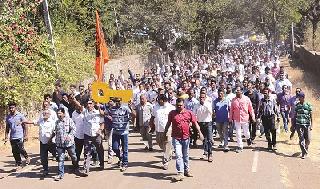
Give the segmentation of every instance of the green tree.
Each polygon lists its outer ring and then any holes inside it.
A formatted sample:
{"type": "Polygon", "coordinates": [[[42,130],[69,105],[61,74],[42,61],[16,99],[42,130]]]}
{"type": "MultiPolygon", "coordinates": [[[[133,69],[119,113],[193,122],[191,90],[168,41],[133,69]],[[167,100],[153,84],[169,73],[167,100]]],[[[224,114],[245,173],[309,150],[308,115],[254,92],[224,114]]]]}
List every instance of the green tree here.
{"type": "MultiPolygon", "coordinates": [[[[9,0],[3,2],[0,5],[0,83],[0,109],[3,109],[9,101],[15,101],[23,105],[27,105],[30,107],[33,103],[38,101],[42,98],[42,94],[48,90],[50,90],[55,78],[55,67],[50,63],[52,59],[49,46],[47,42],[47,37],[38,32],[40,28],[35,28],[32,21],[36,16],[39,3],[35,2],[28,2],[21,0],[9,0]]],[[[4,115],[2,111],[0,115],[4,115]]]]}

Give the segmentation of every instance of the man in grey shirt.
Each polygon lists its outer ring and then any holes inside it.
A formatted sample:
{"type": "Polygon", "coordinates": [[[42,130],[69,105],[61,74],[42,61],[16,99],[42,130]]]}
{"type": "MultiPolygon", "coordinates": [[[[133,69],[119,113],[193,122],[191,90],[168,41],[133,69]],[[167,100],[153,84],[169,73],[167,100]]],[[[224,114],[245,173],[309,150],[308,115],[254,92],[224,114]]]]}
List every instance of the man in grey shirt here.
{"type": "Polygon", "coordinates": [[[145,94],[141,94],[140,97],[140,103],[137,105],[135,113],[136,115],[135,114],[137,121],[137,125],[140,129],[140,132],[142,136],[142,140],[147,143],[145,143],[145,149],[151,151],[153,151],[152,138],[152,133],[149,133],[151,129],[149,124],[152,116],[153,105],[147,101],[146,95],[145,94]]]}

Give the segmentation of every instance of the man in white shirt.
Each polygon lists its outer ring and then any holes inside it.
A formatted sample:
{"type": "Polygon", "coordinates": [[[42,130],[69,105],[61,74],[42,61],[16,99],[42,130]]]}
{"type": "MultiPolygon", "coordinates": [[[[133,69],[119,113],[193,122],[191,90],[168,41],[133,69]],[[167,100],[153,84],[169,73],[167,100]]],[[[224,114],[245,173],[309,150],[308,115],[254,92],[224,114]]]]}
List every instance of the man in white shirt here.
{"type": "Polygon", "coordinates": [[[53,133],[55,128],[55,121],[49,118],[51,113],[50,110],[43,110],[42,115],[36,124],[37,125],[39,126],[39,133],[40,149],[40,153],[41,163],[43,167],[43,177],[47,176],[48,174],[48,152],[52,153],[55,158],[56,156],[56,147],[54,141],[52,138],[53,133]]]}
{"type": "Polygon", "coordinates": [[[287,79],[285,77],[284,73],[280,73],[279,79],[276,82],[275,86],[275,90],[276,94],[278,94],[282,92],[282,88],[284,85],[288,86],[289,90],[290,91],[291,91],[292,85],[292,83],[287,79]]]}
{"type": "Polygon", "coordinates": [[[143,82],[142,84],[141,82],[139,85],[139,90],[133,92],[135,93],[133,94],[134,96],[133,102],[136,107],[140,102],[140,97],[141,95],[146,93],[144,86],[143,82]]]}
{"type": "Polygon", "coordinates": [[[75,134],[74,140],[75,142],[75,150],[78,162],[80,161],[80,157],[83,149],[84,143],[84,119],[83,108],[80,103],[81,102],[75,101],[74,100],[75,106],[75,110],[72,114],[72,119],[75,124],[76,129],[75,134]]]}
{"type": "Polygon", "coordinates": [[[202,133],[203,133],[204,137],[203,145],[204,151],[204,157],[207,158],[208,162],[212,162],[212,149],[213,143],[212,139],[213,135],[212,130],[212,112],[213,114],[212,106],[212,102],[211,102],[205,99],[207,98],[206,93],[202,92],[200,94],[200,98],[199,102],[196,106],[195,104],[194,112],[196,116],[202,133]]]}
{"type": "Polygon", "coordinates": [[[43,101],[43,110],[40,114],[39,119],[43,119],[43,114],[44,116],[43,112],[46,110],[48,110],[50,113],[50,117],[48,118],[54,121],[54,122],[58,120],[58,118],[56,113],[52,108],[51,110],[50,103],[47,101],[43,101]]]}
{"type": "Polygon", "coordinates": [[[89,172],[91,160],[92,144],[96,147],[97,152],[100,163],[100,169],[103,170],[104,168],[104,151],[102,143],[102,131],[104,128],[104,119],[98,110],[95,109],[93,100],[89,99],[87,103],[87,109],[85,109],[83,113],[84,115],[84,149],[85,161],[84,165],[85,173],[88,174],[89,172]]]}
{"type": "Polygon", "coordinates": [[[162,164],[163,162],[163,169],[166,170],[168,169],[168,165],[170,160],[171,160],[172,154],[172,144],[171,131],[171,126],[169,131],[168,129],[168,135],[165,135],[164,131],[168,118],[169,113],[173,110],[175,110],[174,106],[167,102],[168,100],[166,96],[164,95],[159,95],[158,100],[158,104],[154,106],[152,113],[152,118],[151,116],[150,124],[152,129],[151,132],[156,131],[156,140],[158,144],[163,151],[164,152],[163,157],[162,164]]]}

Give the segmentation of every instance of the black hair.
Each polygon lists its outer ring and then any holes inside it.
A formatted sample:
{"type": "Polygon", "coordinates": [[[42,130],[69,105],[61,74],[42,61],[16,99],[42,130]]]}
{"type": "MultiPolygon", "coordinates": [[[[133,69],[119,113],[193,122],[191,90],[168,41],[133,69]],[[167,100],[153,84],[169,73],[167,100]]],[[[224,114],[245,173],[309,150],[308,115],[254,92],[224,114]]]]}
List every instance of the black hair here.
{"type": "Polygon", "coordinates": [[[12,102],[14,101],[8,103],[8,107],[13,106],[17,107],[15,106],[17,106],[16,102],[12,102]]]}
{"type": "Polygon", "coordinates": [[[161,101],[167,102],[168,100],[167,96],[163,94],[161,94],[158,96],[158,100],[163,100],[161,101]]]}
{"type": "Polygon", "coordinates": [[[52,95],[50,94],[44,94],[44,100],[46,100],[48,98],[52,98],[52,95]]]}
{"type": "Polygon", "coordinates": [[[183,98],[177,98],[176,100],[176,104],[179,103],[183,102],[182,103],[185,101],[184,100],[183,98]]]}
{"type": "Polygon", "coordinates": [[[57,111],[58,113],[59,111],[63,113],[64,115],[65,113],[65,109],[62,107],[58,108],[57,111]]]}

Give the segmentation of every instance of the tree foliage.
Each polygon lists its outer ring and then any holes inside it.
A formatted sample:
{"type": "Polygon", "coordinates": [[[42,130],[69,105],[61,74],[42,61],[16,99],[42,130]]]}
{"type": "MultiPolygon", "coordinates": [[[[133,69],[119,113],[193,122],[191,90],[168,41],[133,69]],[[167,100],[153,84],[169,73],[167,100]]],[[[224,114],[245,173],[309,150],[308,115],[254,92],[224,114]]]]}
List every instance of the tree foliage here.
{"type": "Polygon", "coordinates": [[[39,3],[35,2],[28,2],[21,0],[12,0],[3,2],[0,7],[0,88],[0,105],[1,107],[5,106],[8,102],[13,100],[21,103],[28,104],[38,100],[45,91],[45,89],[50,89],[53,83],[55,74],[54,66],[50,64],[52,57],[49,51],[49,47],[47,43],[46,36],[38,33],[38,29],[33,26],[32,19],[36,14],[39,3]]]}

